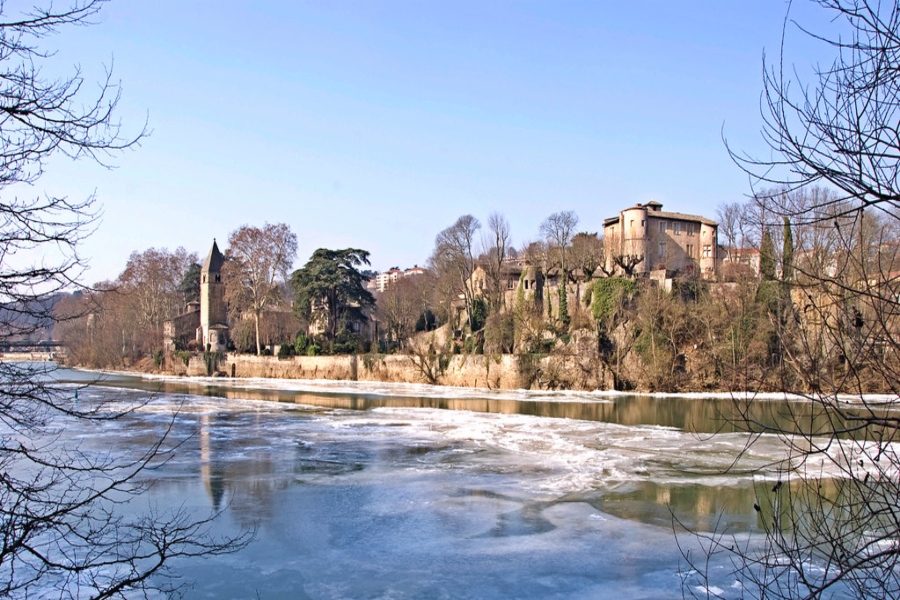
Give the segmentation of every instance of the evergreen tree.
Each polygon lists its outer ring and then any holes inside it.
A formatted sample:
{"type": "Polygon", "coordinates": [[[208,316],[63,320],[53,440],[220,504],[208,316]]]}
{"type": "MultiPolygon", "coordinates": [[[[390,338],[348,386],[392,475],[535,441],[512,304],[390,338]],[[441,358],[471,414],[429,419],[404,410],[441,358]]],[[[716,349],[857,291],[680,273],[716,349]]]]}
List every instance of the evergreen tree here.
{"type": "Polygon", "coordinates": [[[187,304],[191,302],[199,302],[200,298],[200,285],[201,271],[202,267],[199,263],[193,262],[187,267],[180,284],[178,290],[183,296],[183,303],[187,304]]]}
{"type": "Polygon", "coordinates": [[[793,274],[793,259],[794,247],[791,223],[788,217],[784,216],[783,252],[782,261],[782,279],[785,281],[791,281],[793,274]]]}
{"type": "Polygon", "coordinates": [[[329,341],[334,342],[342,325],[349,321],[362,319],[364,311],[375,304],[374,296],[365,287],[366,279],[358,270],[358,266],[369,264],[369,253],[364,250],[350,248],[341,250],[317,249],[303,268],[294,271],[291,277],[291,285],[295,293],[295,311],[303,318],[309,321],[318,319],[324,323],[324,332],[329,341]]]}
{"type": "Polygon", "coordinates": [[[559,320],[566,325],[568,325],[570,321],[567,305],[567,291],[566,280],[564,279],[561,286],[559,288],[559,305],[558,312],[559,320]]]}
{"type": "Polygon", "coordinates": [[[516,303],[516,309],[520,314],[524,314],[526,307],[526,302],[524,286],[524,282],[526,278],[526,272],[524,269],[520,275],[519,282],[517,290],[516,303]]]}

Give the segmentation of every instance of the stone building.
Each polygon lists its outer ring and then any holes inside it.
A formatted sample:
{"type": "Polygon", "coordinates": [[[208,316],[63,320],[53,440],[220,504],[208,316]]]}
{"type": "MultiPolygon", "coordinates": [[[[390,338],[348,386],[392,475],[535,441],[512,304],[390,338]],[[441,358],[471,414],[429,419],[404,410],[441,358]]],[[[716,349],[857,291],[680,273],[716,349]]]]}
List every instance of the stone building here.
{"type": "Polygon", "coordinates": [[[611,268],[614,256],[633,261],[640,260],[634,268],[634,275],[640,275],[662,270],[672,273],[700,275],[705,278],[714,278],[717,273],[718,246],[716,222],[701,216],[662,211],[662,203],[652,201],[622,210],[618,215],[604,220],[604,237],[607,253],[607,269],[611,268]]]}
{"type": "Polygon", "coordinates": [[[227,318],[227,306],[225,300],[225,287],[221,273],[225,260],[214,239],[212,247],[201,269],[200,280],[200,301],[188,303],[183,313],[164,323],[164,337],[166,350],[171,352],[177,349],[186,349],[191,341],[195,341],[200,349],[215,352],[226,352],[229,339],[229,330],[227,318]]]}
{"type": "Polygon", "coordinates": [[[214,239],[212,247],[201,269],[200,292],[200,325],[198,333],[198,339],[203,349],[215,352],[223,352],[227,350],[228,337],[227,306],[225,300],[225,287],[222,277],[222,268],[226,260],[219,250],[214,239]]]}
{"type": "Polygon", "coordinates": [[[187,349],[190,343],[196,340],[198,330],[200,322],[200,302],[194,301],[186,304],[183,312],[172,319],[164,321],[163,326],[163,331],[164,347],[167,352],[172,352],[176,350],[183,350],[187,349]]]}
{"type": "MultiPolygon", "coordinates": [[[[505,306],[510,307],[515,306],[519,295],[519,289],[522,288],[522,298],[540,307],[543,301],[544,290],[546,278],[541,266],[529,265],[525,259],[517,258],[507,258],[503,260],[501,271],[501,291],[505,306]]],[[[488,294],[489,278],[487,270],[483,264],[477,262],[468,283],[468,285],[473,297],[478,298],[483,297],[488,294]]],[[[459,310],[464,310],[464,301],[457,302],[459,310]]]]}

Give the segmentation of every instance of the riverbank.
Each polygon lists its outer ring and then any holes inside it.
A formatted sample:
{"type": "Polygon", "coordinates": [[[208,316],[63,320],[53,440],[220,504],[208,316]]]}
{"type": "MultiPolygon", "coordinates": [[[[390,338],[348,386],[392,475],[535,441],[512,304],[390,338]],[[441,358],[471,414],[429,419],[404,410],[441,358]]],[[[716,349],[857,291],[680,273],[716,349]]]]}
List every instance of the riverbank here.
{"type": "MultiPolygon", "coordinates": [[[[447,363],[444,375],[436,382],[429,382],[421,375],[408,356],[400,355],[358,355],[279,358],[275,357],[225,354],[217,362],[219,370],[210,377],[202,356],[192,357],[186,365],[179,359],[175,365],[165,364],[158,369],[150,358],[122,370],[85,369],[92,372],[119,375],[138,375],[152,379],[181,381],[187,379],[193,384],[204,386],[245,388],[355,394],[371,396],[433,396],[445,398],[475,397],[532,401],[559,400],[592,402],[607,401],[622,396],[640,396],[657,398],[716,399],[737,399],[761,401],[800,401],[808,399],[807,395],[777,391],[710,390],[683,392],[638,391],[616,391],[612,387],[552,388],[517,385],[515,378],[501,375],[501,370],[514,368],[517,357],[509,355],[496,358],[459,355],[447,363]],[[490,358],[491,364],[484,364],[484,358],[490,358]]],[[[899,398],[891,394],[866,394],[862,396],[839,394],[836,398],[843,403],[893,406],[899,398]]]]}
{"type": "Polygon", "coordinates": [[[207,361],[211,358],[199,354],[189,357],[187,361],[170,356],[158,367],[150,360],[132,366],[135,371],[176,375],[199,376],[217,375],[221,377],[317,380],[339,380],[402,383],[421,383],[457,387],[513,390],[521,389],[588,391],[612,388],[595,366],[576,356],[550,356],[535,358],[529,355],[443,355],[425,356],[372,354],[281,358],[228,353],[212,358],[214,365],[207,361]]]}

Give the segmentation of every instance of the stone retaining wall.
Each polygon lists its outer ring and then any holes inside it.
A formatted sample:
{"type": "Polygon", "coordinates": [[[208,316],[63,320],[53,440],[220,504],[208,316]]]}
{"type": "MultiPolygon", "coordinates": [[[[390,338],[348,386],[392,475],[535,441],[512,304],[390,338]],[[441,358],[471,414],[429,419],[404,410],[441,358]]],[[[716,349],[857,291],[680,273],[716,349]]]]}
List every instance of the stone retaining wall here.
{"type": "MultiPolygon", "coordinates": [[[[603,387],[602,382],[593,372],[596,367],[574,356],[536,358],[528,355],[442,355],[416,358],[405,355],[356,355],[278,358],[278,357],[228,354],[218,361],[217,371],[220,376],[303,379],[355,380],[389,382],[431,383],[451,386],[502,389],[595,389],[603,387]]],[[[180,360],[167,360],[167,368],[176,374],[195,375],[207,375],[207,366],[202,355],[192,358],[186,368],[180,360]]]]}

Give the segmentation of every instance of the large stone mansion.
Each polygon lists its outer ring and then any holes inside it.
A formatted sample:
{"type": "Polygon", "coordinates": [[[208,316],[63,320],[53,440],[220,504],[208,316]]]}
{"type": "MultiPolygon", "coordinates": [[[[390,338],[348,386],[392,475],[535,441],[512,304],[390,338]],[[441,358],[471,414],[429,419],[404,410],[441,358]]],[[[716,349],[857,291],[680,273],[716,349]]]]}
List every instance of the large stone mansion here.
{"type": "Polygon", "coordinates": [[[719,256],[717,233],[718,223],[701,216],[662,211],[662,203],[652,201],[621,210],[619,215],[604,219],[604,239],[607,251],[607,260],[611,261],[615,255],[642,258],[635,268],[635,276],[661,270],[689,275],[694,274],[710,279],[718,275],[717,260],[719,256]]]}

